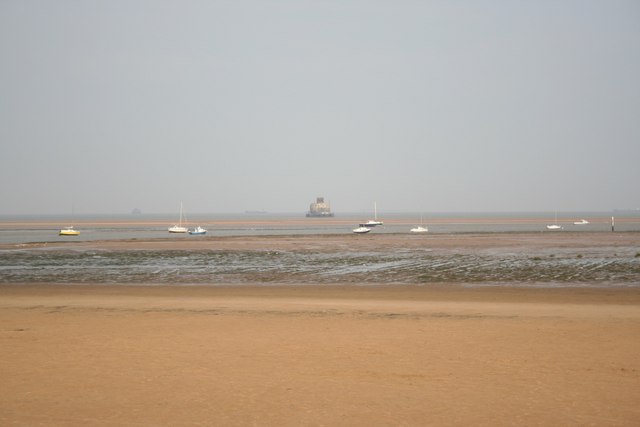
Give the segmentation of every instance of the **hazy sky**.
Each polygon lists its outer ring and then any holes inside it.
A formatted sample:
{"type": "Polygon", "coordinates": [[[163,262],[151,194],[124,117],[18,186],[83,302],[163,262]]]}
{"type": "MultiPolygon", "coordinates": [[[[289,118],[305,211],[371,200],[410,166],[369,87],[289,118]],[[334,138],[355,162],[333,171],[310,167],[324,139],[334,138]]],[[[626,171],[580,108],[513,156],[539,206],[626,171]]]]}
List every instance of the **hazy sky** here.
{"type": "Polygon", "coordinates": [[[176,212],[181,199],[189,212],[238,212],[261,209],[273,212],[304,212],[316,196],[325,196],[336,212],[371,210],[374,200],[382,212],[603,210],[640,207],[640,4],[637,0],[459,1],[284,0],[278,1],[0,0],[0,214],[44,213],[98,213],[129,213],[135,206],[146,212],[176,212]]]}

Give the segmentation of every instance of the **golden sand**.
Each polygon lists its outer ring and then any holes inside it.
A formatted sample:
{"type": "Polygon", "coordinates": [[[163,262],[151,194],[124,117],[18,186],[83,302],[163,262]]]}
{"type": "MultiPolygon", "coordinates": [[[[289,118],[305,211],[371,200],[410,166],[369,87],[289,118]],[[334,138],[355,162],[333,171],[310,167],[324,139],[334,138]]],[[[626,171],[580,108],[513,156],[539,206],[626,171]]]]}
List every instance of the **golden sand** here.
{"type": "Polygon", "coordinates": [[[397,426],[450,425],[557,425],[637,426],[640,422],[640,292],[635,289],[538,289],[439,287],[340,286],[198,287],[56,286],[0,285],[0,425],[110,426],[133,425],[397,426]]]}

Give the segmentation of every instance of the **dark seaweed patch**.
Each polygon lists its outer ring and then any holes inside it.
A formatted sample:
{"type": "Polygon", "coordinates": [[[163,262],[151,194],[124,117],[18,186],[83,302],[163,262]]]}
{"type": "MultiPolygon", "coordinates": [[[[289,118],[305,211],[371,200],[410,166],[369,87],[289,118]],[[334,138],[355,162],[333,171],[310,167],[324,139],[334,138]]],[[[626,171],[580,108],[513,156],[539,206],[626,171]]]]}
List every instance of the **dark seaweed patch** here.
{"type": "Polygon", "coordinates": [[[418,284],[441,283],[495,283],[524,284],[530,283],[623,284],[631,286],[640,285],[640,262],[632,249],[627,252],[630,256],[618,256],[605,249],[581,247],[580,251],[558,250],[551,254],[545,253],[486,251],[412,251],[380,252],[346,251],[333,253],[308,251],[292,252],[279,251],[149,250],[121,251],[65,251],[25,250],[4,252],[0,258],[0,283],[143,283],[173,284],[258,283],[401,283],[418,284]]]}

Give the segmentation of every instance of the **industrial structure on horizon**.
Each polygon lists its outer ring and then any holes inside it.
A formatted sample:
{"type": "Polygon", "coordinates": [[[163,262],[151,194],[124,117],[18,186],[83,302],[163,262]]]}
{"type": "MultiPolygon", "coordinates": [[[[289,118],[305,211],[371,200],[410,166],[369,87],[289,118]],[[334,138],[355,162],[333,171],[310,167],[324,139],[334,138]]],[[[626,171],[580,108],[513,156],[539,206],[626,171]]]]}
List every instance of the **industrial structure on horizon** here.
{"type": "Polygon", "coordinates": [[[316,202],[310,204],[309,212],[306,215],[306,217],[333,217],[334,215],[330,209],[330,204],[324,201],[324,197],[317,197],[316,202]]]}

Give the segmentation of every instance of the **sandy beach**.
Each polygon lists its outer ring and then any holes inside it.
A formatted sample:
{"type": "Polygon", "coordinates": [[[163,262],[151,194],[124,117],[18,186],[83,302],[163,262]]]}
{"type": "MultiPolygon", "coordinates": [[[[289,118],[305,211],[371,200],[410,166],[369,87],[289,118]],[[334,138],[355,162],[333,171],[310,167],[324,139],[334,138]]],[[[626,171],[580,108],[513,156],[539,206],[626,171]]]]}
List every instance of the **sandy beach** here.
{"type": "MultiPolygon", "coordinates": [[[[449,425],[634,426],[640,424],[640,287],[550,287],[534,288],[501,286],[465,287],[463,283],[422,286],[392,285],[287,285],[250,283],[233,286],[165,286],[25,284],[0,285],[0,425],[112,426],[137,425],[317,425],[396,426],[449,425]]],[[[401,240],[396,236],[373,236],[358,240],[347,237],[291,237],[233,238],[182,243],[184,249],[217,244],[229,249],[329,250],[336,245],[375,245],[381,250],[424,245],[424,239],[401,240]]],[[[596,243],[613,248],[637,245],[637,234],[579,236],[567,235],[546,239],[532,235],[440,236],[431,240],[430,245],[488,248],[509,245],[581,248],[596,243]]],[[[121,242],[65,243],[62,248],[90,246],[118,250],[135,247],[163,249],[165,241],[121,242]]]]}
{"type": "Polygon", "coordinates": [[[1,346],[0,424],[5,425],[432,425],[637,425],[640,420],[640,359],[640,294],[634,289],[584,290],[461,289],[319,287],[163,287],[0,286],[1,346]]]}

